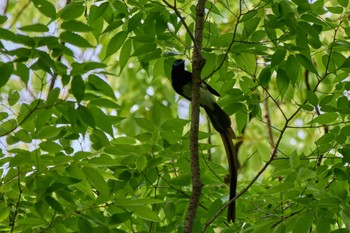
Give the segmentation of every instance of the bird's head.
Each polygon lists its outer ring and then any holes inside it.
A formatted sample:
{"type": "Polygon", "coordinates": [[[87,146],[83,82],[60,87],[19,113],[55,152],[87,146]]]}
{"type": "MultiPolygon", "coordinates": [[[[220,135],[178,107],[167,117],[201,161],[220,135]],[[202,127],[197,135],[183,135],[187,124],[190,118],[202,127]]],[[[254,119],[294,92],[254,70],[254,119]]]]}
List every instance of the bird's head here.
{"type": "Polygon", "coordinates": [[[173,69],[184,69],[185,67],[185,61],[181,59],[177,59],[173,64],[173,69]]]}

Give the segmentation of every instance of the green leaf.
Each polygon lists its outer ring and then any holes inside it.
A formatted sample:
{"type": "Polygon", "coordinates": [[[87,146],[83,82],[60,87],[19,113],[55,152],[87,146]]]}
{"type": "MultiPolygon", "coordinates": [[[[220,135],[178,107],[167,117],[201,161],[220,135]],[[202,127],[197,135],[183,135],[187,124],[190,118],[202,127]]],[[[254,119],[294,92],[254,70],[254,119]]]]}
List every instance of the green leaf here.
{"type": "Polygon", "coordinates": [[[16,72],[15,72],[17,76],[19,76],[22,81],[26,84],[28,84],[29,76],[29,70],[27,66],[25,64],[21,63],[16,63],[16,72]]]}
{"type": "Polygon", "coordinates": [[[32,1],[37,9],[42,13],[48,17],[52,19],[55,19],[56,17],[56,10],[54,6],[51,2],[44,0],[32,0],[32,1]]]}
{"type": "Polygon", "coordinates": [[[68,21],[64,21],[61,25],[61,28],[65,30],[75,32],[73,31],[80,32],[88,32],[92,31],[92,28],[80,21],[72,20],[68,21]]]}
{"type": "Polygon", "coordinates": [[[297,61],[295,57],[296,56],[290,55],[289,56],[286,62],[285,69],[286,73],[290,80],[292,85],[294,85],[297,83],[298,77],[300,73],[301,68],[299,63],[297,61]]]}
{"type": "Polygon", "coordinates": [[[8,81],[10,77],[13,72],[13,66],[12,62],[4,63],[0,62],[0,72],[1,76],[0,81],[0,88],[4,86],[8,81]]]}
{"type": "Polygon", "coordinates": [[[283,48],[279,47],[276,52],[272,55],[271,62],[271,66],[273,67],[277,65],[283,61],[285,57],[287,51],[283,48]]]}
{"type": "Polygon", "coordinates": [[[318,104],[318,98],[316,94],[315,93],[308,90],[307,93],[307,99],[310,104],[314,106],[317,106],[318,104]]]}
{"type": "Polygon", "coordinates": [[[113,214],[109,219],[109,220],[108,224],[111,225],[118,225],[131,219],[131,213],[127,212],[125,212],[121,213],[113,214]]]}
{"type": "Polygon", "coordinates": [[[343,128],[342,126],[341,133],[342,135],[346,136],[350,136],[350,126],[344,126],[343,128]]]}
{"type": "Polygon", "coordinates": [[[300,164],[300,158],[298,154],[294,151],[294,152],[290,154],[289,161],[289,162],[291,166],[291,168],[296,169],[300,164]]]}
{"type": "Polygon", "coordinates": [[[27,227],[31,226],[35,227],[42,226],[47,224],[47,221],[45,219],[37,217],[27,217],[27,218],[16,220],[16,223],[19,225],[26,225],[27,227]]]}
{"type": "Polygon", "coordinates": [[[124,24],[123,21],[120,20],[116,20],[109,24],[103,32],[104,33],[116,30],[118,28],[124,24]]]}
{"type": "Polygon", "coordinates": [[[113,90],[111,86],[103,80],[97,76],[95,75],[89,75],[88,80],[89,88],[90,86],[91,90],[96,91],[115,100],[116,100],[116,98],[113,90]]]}
{"type": "Polygon", "coordinates": [[[112,37],[107,46],[106,50],[106,54],[105,59],[118,51],[121,47],[125,41],[127,37],[128,33],[129,32],[123,31],[120,32],[116,34],[116,35],[112,37]]]}
{"type": "Polygon", "coordinates": [[[58,100],[60,92],[61,89],[57,87],[53,89],[49,92],[47,99],[47,105],[50,106],[54,105],[58,100]]]}
{"type": "Polygon", "coordinates": [[[233,103],[227,105],[226,104],[224,108],[225,112],[229,115],[232,115],[238,112],[238,111],[245,105],[239,102],[233,102],[233,103]]]}
{"type": "Polygon", "coordinates": [[[265,88],[267,87],[271,79],[272,72],[271,71],[270,67],[265,67],[260,73],[258,79],[261,85],[265,88]]]}
{"type": "Polygon", "coordinates": [[[316,142],[316,144],[320,145],[322,144],[326,144],[331,142],[335,139],[335,135],[332,133],[327,133],[325,134],[319,138],[316,142]]]}
{"type": "Polygon", "coordinates": [[[78,102],[81,102],[83,100],[85,93],[85,84],[81,76],[76,76],[72,79],[71,86],[71,90],[74,96],[78,102]]]}
{"type": "Polygon", "coordinates": [[[91,23],[102,17],[104,13],[108,8],[109,6],[109,2],[103,2],[103,3],[97,6],[98,5],[92,5],[90,9],[89,19],[91,23]]]}
{"type": "Polygon", "coordinates": [[[99,191],[100,195],[106,198],[109,196],[109,189],[107,184],[105,180],[98,170],[94,168],[88,167],[83,167],[83,171],[86,177],[91,184],[99,191]]]}
{"type": "Polygon", "coordinates": [[[244,22],[243,36],[247,37],[251,35],[254,31],[255,32],[260,22],[261,18],[262,17],[255,17],[249,20],[244,22]]]}
{"type": "Polygon", "coordinates": [[[342,14],[343,12],[343,7],[336,6],[338,7],[325,7],[329,10],[328,11],[334,14],[342,14]]]}
{"type": "Polygon", "coordinates": [[[138,157],[137,155],[136,163],[136,167],[139,171],[143,171],[146,168],[147,164],[147,159],[145,155],[139,155],[138,157]]]}
{"type": "Polygon", "coordinates": [[[113,137],[113,132],[112,123],[109,117],[100,109],[96,107],[90,107],[90,106],[88,107],[95,121],[97,127],[99,128],[113,137]]]}
{"type": "Polygon", "coordinates": [[[89,126],[93,128],[94,128],[96,124],[95,125],[95,121],[89,109],[85,107],[80,105],[77,110],[78,115],[81,120],[89,126]]]}
{"type": "Polygon", "coordinates": [[[131,55],[132,43],[131,39],[127,39],[125,43],[124,43],[120,53],[119,60],[120,71],[119,74],[121,73],[128,62],[131,55]]]}
{"type": "Polygon", "coordinates": [[[309,104],[302,104],[300,107],[305,110],[308,111],[313,111],[314,109],[314,107],[309,104]]]}
{"type": "Polygon", "coordinates": [[[303,181],[316,177],[316,175],[315,171],[312,170],[304,167],[300,168],[300,169],[298,173],[298,180],[303,181]]]}
{"type": "Polygon", "coordinates": [[[180,119],[176,118],[178,119],[171,119],[164,122],[161,126],[162,129],[166,131],[174,131],[172,130],[178,131],[182,131],[185,125],[186,125],[190,122],[187,120],[180,119]]]}
{"type": "Polygon", "coordinates": [[[93,233],[94,231],[93,232],[93,227],[89,221],[84,217],[79,217],[78,222],[79,232],[89,233],[93,233]]]}
{"type": "Polygon", "coordinates": [[[306,214],[299,215],[294,225],[293,232],[294,233],[306,233],[310,232],[310,229],[312,225],[314,220],[313,213],[304,213],[306,214]]]}
{"type": "Polygon", "coordinates": [[[89,43],[86,39],[79,35],[78,34],[66,31],[65,31],[61,33],[59,37],[63,42],[66,42],[76,46],[82,48],[95,47],[89,43]]]}
{"type": "Polygon", "coordinates": [[[317,206],[325,208],[339,208],[339,206],[342,202],[341,200],[335,197],[326,197],[324,198],[319,200],[316,204],[317,206]]]}
{"type": "Polygon", "coordinates": [[[37,137],[39,139],[48,139],[53,138],[57,136],[58,136],[61,131],[61,128],[59,128],[49,125],[47,125],[42,127],[38,130],[37,137]]]}
{"type": "Polygon", "coordinates": [[[37,129],[39,129],[49,122],[51,117],[52,117],[53,112],[54,108],[48,108],[38,114],[35,120],[35,125],[37,129]]]}
{"type": "MultiPolygon", "coordinates": [[[[3,15],[0,15],[0,24],[4,24],[2,23],[6,22],[7,18],[8,20],[7,16],[3,15]]],[[[1,219],[0,218],[0,220],[1,220],[1,219]]]]}
{"type": "Polygon", "coordinates": [[[281,95],[281,98],[283,98],[288,88],[289,84],[289,80],[287,75],[284,69],[280,67],[277,71],[277,87],[281,95]]]}
{"type": "Polygon", "coordinates": [[[338,117],[338,113],[332,112],[327,112],[323,114],[318,116],[311,121],[313,123],[317,123],[321,125],[322,125],[336,121],[338,117]]]}
{"type": "Polygon", "coordinates": [[[0,39],[1,39],[14,42],[16,43],[20,43],[20,38],[16,35],[18,34],[16,34],[11,31],[0,27],[0,39]]]}
{"type": "Polygon", "coordinates": [[[0,205],[0,221],[2,222],[6,219],[7,219],[10,213],[10,211],[7,205],[6,205],[2,203],[0,205]]]}
{"type": "Polygon", "coordinates": [[[256,62],[256,58],[254,54],[241,53],[239,54],[234,54],[234,59],[237,64],[239,68],[249,73],[250,74],[254,74],[255,70],[256,62]]]}
{"type": "Polygon", "coordinates": [[[341,210],[339,213],[342,219],[342,220],[346,226],[346,229],[350,229],[350,219],[349,210],[347,209],[343,209],[345,210],[341,210]]]}
{"type": "Polygon", "coordinates": [[[20,131],[19,129],[19,131],[15,133],[15,137],[22,141],[22,142],[29,143],[32,141],[32,138],[26,130],[21,129],[20,131]]]}
{"type": "Polygon", "coordinates": [[[319,104],[321,107],[329,103],[333,100],[334,96],[335,95],[327,95],[322,98],[321,99],[319,103],[319,104]]]}
{"type": "Polygon", "coordinates": [[[0,125],[0,136],[3,136],[7,134],[15,128],[17,127],[17,121],[15,119],[11,119],[7,121],[6,121],[0,125]]]}
{"type": "Polygon", "coordinates": [[[96,128],[95,128],[90,136],[92,144],[93,149],[98,150],[102,148],[102,147],[106,147],[110,145],[109,141],[105,133],[102,131],[96,128]]]}
{"type": "Polygon", "coordinates": [[[134,53],[130,56],[138,56],[149,53],[155,50],[157,46],[155,43],[147,43],[143,45],[138,48],[136,48],[134,53]]]}
{"type": "Polygon", "coordinates": [[[140,127],[149,131],[153,131],[154,130],[154,126],[152,122],[149,119],[145,118],[134,118],[138,126],[140,126],[140,127]]]}
{"type": "Polygon", "coordinates": [[[138,217],[147,221],[158,222],[162,221],[161,220],[158,216],[156,212],[154,212],[151,208],[144,206],[138,206],[135,210],[133,214],[134,214],[138,217]]]}
{"type": "Polygon", "coordinates": [[[78,1],[74,1],[67,4],[66,4],[64,8],[59,12],[61,20],[62,19],[67,20],[71,20],[79,17],[84,13],[85,9],[84,5],[83,7],[83,2],[78,1]]]}
{"type": "Polygon", "coordinates": [[[62,206],[57,200],[50,196],[46,196],[45,199],[45,200],[53,209],[59,213],[60,213],[64,214],[65,212],[62,206]]]}
{"type": "Polygon", "coordinates": [[[9,90],[8,97],[7,99],[10,106],[11,106],[15,105],[18,101],[20,97],[20,95],[18,91],[16,90],[11,90],[13,89],[9,90]]]}
{"type": "Polygon", "coordinates": [[[244,104],[239,111],[235,114],[235,117],[238,129],[239,132],[243,132],[243,130],[245,127],[248,121],[248,110],[246,106],[244,104]]]}
{"type": "Polygon", "coordinates": [[[321,217],[323,218],[320,218],[316,224],[316,227],[317,233],[327,233],[331,232],[330,229],[330,224],[329,219],[324,216],[321,217]]]}
{"type": "Polygon", "coordinates": [[[46,142],[41,142],[39,146],[42,150],[50,153],[56,153],[60,152],[63,148],[58,144],[54,142],[50,141],[44,141],[46,142]]]}
{"type": "Polygon", "coordinates": [[[139,12],[137,13],[130,18],[128,22],[128,32],[130,32],[134,30],[136,28],[141,24],[141,20],[143,16],[142,12],[139,12]]]}
{"type": "Polygon", "coordinates": [[[240,22],[248,21],[249,20],[255,16],[258,12],[259,11],[254,10],[250,10],[252,11],[249,11],[246,13],[242,15],[240,22]]]}
{"type": "Polygon", "coordinates": [[[36,24],[34,24],[25,26],[18,28],[22,31],[37,32],[48,32],[49,30],[47,26],[39,23],[36,24]]]}
{"type": "Polygon", "coordinates": [[[317,75],[318,75],[318,73],[315,67],[310,60],[310,59],[305,56],[306,55],[301,54],[297,54],[296,57],[297,61],[306,69],[311,72],[317,75]]]}
{"type": "Polygon", "coordinates": [[[266,195],[272,195],[270,194],[285,192],[289,190],[294,187],[294,184],[289,182],[285,182],[273,187],[270,189],[266,191],[266,195]]]}
{"type": "Polygon", "coordinates": [[[341,6],[346,8],[348,5],[349,1],[347,0],[337,0],[337,1],[341,6]]]}

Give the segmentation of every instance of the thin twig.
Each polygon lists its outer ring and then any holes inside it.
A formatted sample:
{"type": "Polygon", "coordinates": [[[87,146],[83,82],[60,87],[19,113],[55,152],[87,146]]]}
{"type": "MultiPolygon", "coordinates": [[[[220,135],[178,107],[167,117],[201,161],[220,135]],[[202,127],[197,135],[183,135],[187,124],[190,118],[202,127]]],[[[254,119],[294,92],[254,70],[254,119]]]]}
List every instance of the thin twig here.
{"type": "Polygon", "coordinates": [[[20,179],[20,175],[21,176],[19,167],[17,167],[18,171],[18,178],[17,180],[19,192],[18,197],[16,204],[16,205],[12,221],[11,222],[11,230],[10,232],[12,233],[14,231],[16,219],[17,216],[19,211],[19,206],[22,195],[23,189],[21,189],[20,179]]]}

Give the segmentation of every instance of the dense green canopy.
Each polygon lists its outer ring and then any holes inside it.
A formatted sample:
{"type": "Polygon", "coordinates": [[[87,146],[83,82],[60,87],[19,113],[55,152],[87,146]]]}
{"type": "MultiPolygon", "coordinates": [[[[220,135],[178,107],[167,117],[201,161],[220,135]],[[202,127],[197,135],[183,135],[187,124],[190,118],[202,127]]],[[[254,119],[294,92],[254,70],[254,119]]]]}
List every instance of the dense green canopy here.
{"type": "MultiPolygon", "coordinates": [[[[189,107],[171,88],[170,75],[172,63],[179,58],[191,61],[193,42],[191,37],[195,24],[195,2],[188,0],[169,1],[153,0],[105,0],[97,1],[3,0],[0,9],[0,133],[0,232],[182,232],[191,189],[189,150],[189,107]]],[[[208,123],[203,112],[199,136],[200,147],[201,179],[204,185],[194,227],[194,233],[205,229],[209,232],[319,232],[349,232],[350,224],[350,163],[350,81],[349,2],[345,0],[261,0],[244,1],[212,0],[206,2],[202,55],[207,59],[201,77],[221,94],[218,103],[231,117],[239,146],[239,158],[242,166],[238,179],[237,219],[233,225],[226,222],[226,211],[218,212],[228,200],[228,187],[225,181],[227,166],[224,150],[217,134],[208,123]]],[[[187,70],[192,69],[188,61],[187,70]]]]}

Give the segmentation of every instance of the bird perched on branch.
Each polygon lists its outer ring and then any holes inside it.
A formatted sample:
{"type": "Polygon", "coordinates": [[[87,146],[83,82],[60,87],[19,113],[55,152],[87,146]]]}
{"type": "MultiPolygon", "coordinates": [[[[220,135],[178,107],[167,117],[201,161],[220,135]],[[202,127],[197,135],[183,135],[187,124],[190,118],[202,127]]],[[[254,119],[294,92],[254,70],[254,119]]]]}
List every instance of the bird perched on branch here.
{"type": "MultiPolygon", "coordinates": [[[[210,86],[204,81],[202,81],[200,86],[199,95],[199,100],[200,106],[204,108],[213,126],[218,133],[220,133],[225,149],[228,161],[230,177],[230,200],[235,197],[237,184],[237,171],[240,167],[237,155],[237,152],[232,140],[236,138],[235,134],[231,127],[231,122],[230,118],[216,102],[213,96],[221,96],[218,92],[210,86]]],[[[185,60],[178,59],[173,63],[172,70],[172,86],[178,94],[191,101],[192,95],[191,91],[192,89],[192,73],[185,70],[185,60]]],[[[235,202],[229,205],[228,210],[227,220],[234,222],[236,217],[235,210],[235,202]]]]}

